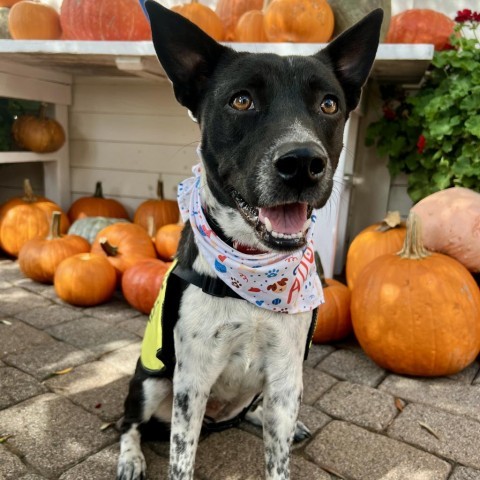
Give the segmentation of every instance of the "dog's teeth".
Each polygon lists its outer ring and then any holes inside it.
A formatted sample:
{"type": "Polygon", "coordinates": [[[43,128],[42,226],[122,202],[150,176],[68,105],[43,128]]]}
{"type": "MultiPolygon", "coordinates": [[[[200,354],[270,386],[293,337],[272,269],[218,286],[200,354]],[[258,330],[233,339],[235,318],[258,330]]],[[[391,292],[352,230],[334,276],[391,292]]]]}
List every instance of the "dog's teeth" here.
{"type": "Polygon", "coordinates": [[[272,232],[272,226],[271,222],[268,217],[265,217],[264,221],[265,225],[266,228],[268,232],[272,232]]]}
{"type": "Polygon", "coordinates": [[[309,218],[304,224],[302,228],[302,231],[305,232],[310,227],[312,220],[311,222],[311,218],[309,218]]]}

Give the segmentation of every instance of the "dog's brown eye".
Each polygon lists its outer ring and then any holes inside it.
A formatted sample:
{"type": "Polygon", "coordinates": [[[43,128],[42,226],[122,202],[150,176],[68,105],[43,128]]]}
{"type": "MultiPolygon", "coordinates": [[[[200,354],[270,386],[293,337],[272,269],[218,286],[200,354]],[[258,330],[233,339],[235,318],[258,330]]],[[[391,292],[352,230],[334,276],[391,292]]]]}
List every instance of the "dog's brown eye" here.
{"type": "Polygon", "coordinates": [[[331,97],[325,97],[322,102],[320,106],[322,111],[326,114],[333,114],[337,112],[338,111],[338,107],[337,103],[335,99],[331,97]]]}
{"type": "Polygon", "coordinates": [[[249,110],[254,108],[253,100],[249,94],[245,92],[237,94],[230,100],[230,106],[237,110],[244,111],[249,110]]]}

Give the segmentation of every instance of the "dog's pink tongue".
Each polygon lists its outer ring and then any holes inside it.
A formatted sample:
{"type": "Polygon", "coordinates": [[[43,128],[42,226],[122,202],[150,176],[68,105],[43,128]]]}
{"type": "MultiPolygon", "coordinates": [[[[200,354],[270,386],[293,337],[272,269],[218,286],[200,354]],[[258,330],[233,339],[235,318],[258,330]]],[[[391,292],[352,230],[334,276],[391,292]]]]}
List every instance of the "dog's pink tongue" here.
{"type": "Polygon", "coordinates": [[[305,223],[307,220],[307,204],[303,203],[296,203],[276,207],[260,208],[259,211],[259,220],[265,224],[265,218],[268,218],[272,226],[272,230],[279,233],[290,234],[301,232],[305,223]]]}

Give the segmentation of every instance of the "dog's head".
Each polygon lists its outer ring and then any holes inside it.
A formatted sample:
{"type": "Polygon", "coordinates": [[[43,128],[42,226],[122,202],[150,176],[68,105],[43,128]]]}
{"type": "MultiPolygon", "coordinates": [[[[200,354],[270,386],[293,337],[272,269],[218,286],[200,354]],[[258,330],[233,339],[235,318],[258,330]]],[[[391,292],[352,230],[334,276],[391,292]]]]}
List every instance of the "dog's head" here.
{"type": "Polygon", "coordinates": [[[152,1],[147,1],[146,6],[151,22],[154,46],[159,59],[173,85],[177,100],[191,111],[198,120],[201,130],[201,146],[207,185],[205,197],[210,216],[216,220],[226,237],[255,248],[284,251],[305,246],[305,235],[312,209],[323,207],[331,194],[334,174],[342,148],[344,125],[350,113],[358,104],[362,88],[371,70],[378,44],[383,12],[378,8],[334,40],[324,49],[312,56],[285,56],[237,52],[216,42],[188,20],[152,1]]]}

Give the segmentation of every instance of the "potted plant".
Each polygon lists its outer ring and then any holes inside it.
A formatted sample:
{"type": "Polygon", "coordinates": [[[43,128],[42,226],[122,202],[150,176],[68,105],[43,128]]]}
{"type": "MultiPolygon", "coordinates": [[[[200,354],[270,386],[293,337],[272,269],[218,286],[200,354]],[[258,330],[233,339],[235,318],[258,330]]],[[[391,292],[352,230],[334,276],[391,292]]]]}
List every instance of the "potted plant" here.
{"type": "Polygon", "coordinates": [[[366,145],[375,145],[380,155],[388,155],[388,167],[392,177],[402,172],[408,175],[408,194],[414,203],[434,192],[453,186],[460,186],[480,191],[480,46],[477,31],[480,21],[480,13],[466,9],[457,13],[454,33],[450,38],[450,45],[444,50],[435,52],[431,67],[419,89],[414,92],[388,85],[382,89],[383,107],[383,117],[367,127],[366,145]]]}

